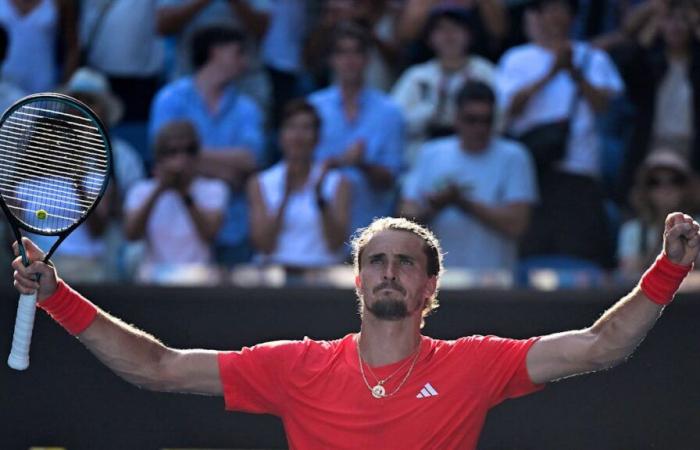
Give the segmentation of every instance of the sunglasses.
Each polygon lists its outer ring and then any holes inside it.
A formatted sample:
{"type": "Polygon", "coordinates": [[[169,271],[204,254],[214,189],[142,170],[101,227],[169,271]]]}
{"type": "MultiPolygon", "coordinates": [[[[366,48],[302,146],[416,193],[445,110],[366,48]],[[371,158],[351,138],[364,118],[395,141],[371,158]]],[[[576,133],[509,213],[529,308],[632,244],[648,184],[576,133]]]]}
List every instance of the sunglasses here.
{"type": "Polygon", "coordinates": [[[649,188],[656,188],[661,186],[684,187],[687,181],[687,178],[681,175],[674,175],[670,176],[654,176],[649,178],[646,182],[646,186],[649,188]]]}
{"type": "Polygon", "coordinates": [[[493,114],[460,114],[459,117],[460,122],[467,125],[481,125],[488,126],[492,125],[493,121],[493,114]]]}

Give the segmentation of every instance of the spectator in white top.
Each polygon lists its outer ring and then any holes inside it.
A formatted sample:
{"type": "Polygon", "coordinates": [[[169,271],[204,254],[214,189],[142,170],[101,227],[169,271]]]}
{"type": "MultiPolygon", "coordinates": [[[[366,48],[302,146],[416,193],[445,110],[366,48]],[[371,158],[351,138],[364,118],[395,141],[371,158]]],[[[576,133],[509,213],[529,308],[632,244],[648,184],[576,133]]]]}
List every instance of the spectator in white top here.
{"type": "Polygon", "coordinates": [[[408,129],[408,148],[404,154],[406,162],[410,165],[416,152],[425,140],[453,134],[454,130],[456,97],[467,80],[481,80],[492,86],[495,78],[495,66],[484,58],[470,54],[469,50],[472,34],[470,30],[471,14],[464,8],[447,7],[434,10],[428,21],[426,36],[429,44],[435,55],[431,60],[408,68],[397,82],[392,91],[392,97],[402,110],[408,129]]]}
{"type": "Polygon", "coordinates": [[[535,0],[530,7],[531,17],[537,24],[536,41],[512,48],[501,59],[498,70],[497,85],[508,131],[517,137],[536,126],[569,119],[570,129],[561,160],[555,164],[552,173],[540,174],[542,202],[535,211],[530,231],[523,239],[523,253],[527,255],[564,254],[592,261],[607,267],[614,265],[611,231],[607,220],[602,191],[598,182],[601,171],[601,145],[595,122],[596,115],[605,111],[611,97],[622,92],[623,84],[618,72],[607,54],[584,42],[571,42],[569,35],[575,8],[574,2],[566,0],[535,0]],[[569,112],[574,98],[576,101],[572,119],[569,112]]]}
{"type": "Polygon", "coordinates": [[[258,252],[257,261],[267,264],[279,264],[285,267],[289,275],[303,275],[304,271],[342,263],[345,255],[343,244],[349,238],[350,184],[338,171],[328,170],[327,164],[313,160],[313,151],[318,141],[320,129],[320,119],[314,107],[304,100],[292,100],[284,109],[279,141],[283,152],[283,160],[248,181],[248,194],[252,240],[258,252]]]}
{"type": "Polygon", "coordinates": [[[457,135],[430,141],[422,148],[403,186],[400,210],[402,215],[428,224],[442,242],[446,266],[468,269],[477,273],[492,271],[513,271],[517,258],[517,241],[528,225],[532,205],[537,199],[537,185],[532,161],[528,153],[519,143],[497,137],[492,135],[495,106],[495,96],[491,88],[483,82],[471,81],[466,83],[456,100],[458,111],[456,121],[457,135]]]}
{"type": "Polygon", "coordinates": [[[222,180],[204,178],[196,175],[196,161],[201,147],[194,127],[189,121],[177,120],[168,123],[159,129],[154,143],[154,177],[137,183],[128,193],[125,209],[125,234],[130,240],[144,239],[147,247],[140,271],[142,279],[146,273],[158,273],[160,268],[167,268],[180,265],[208,265],[213,263],[212,244],[222,224],[228,198],[228,187],[222,180]]]}

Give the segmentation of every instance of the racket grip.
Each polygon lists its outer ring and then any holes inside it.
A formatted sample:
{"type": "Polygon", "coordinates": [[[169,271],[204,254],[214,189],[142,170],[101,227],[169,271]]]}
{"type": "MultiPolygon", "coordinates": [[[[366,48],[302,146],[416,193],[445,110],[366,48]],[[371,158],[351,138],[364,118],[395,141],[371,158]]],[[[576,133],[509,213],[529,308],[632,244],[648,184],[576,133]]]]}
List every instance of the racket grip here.
{"type": "Polygon", "coordinates": [[[8,365],[15,370],[24,370],[28,368],[29,364],[29,351],[34,323],[37,296],[35,292],[32,294],[22,294],[19,300],[12,345],[10,354],[8,358],[8,365]]]}

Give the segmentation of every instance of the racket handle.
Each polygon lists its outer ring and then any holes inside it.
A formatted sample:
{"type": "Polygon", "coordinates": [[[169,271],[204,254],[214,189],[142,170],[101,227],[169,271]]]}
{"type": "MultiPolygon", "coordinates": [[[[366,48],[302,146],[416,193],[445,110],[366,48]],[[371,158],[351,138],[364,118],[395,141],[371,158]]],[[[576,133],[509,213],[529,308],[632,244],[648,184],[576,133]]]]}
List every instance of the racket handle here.
{"type": "Polygon", "coordinates": [[[35,292],[34,294],[22,294],[19,300],[12,345],[10,354],[8,360],[8,365],[15,370],[24,370],[28,368],[29,364],[29,351],[34,323],[37,296],[35,292]]]}

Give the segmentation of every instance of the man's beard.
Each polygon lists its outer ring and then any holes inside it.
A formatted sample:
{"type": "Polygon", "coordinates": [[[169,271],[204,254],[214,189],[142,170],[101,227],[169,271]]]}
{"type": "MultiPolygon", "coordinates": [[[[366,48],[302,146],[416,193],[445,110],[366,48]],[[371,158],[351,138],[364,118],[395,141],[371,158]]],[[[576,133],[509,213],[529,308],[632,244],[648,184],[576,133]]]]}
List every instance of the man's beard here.
{"type": "Polygon", "coordinates": [[[410,315],[405,303],[400,300],[391,298],[377,299],[372,305],[365,303],[365,308],[377,318],[383,320],[397,321],[405,318],[410,315]]]}

